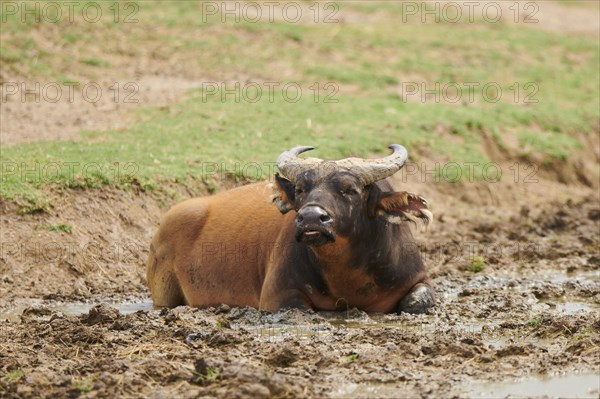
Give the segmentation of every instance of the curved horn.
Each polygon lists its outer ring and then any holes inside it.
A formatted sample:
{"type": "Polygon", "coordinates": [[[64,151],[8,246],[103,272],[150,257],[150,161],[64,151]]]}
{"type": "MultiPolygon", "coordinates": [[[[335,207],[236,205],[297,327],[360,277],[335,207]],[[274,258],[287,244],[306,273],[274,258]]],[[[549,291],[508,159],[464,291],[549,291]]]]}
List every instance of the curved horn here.
{"type": "Polygon", "coordinates": [[[337,161],[336,164],[347,169],[356,175],[367,185],[386,178],[392,175],[401,169],[404,165],[408,157],[408,153],[405,147],[397,144],[391,144],[388,148],[394,150],[392,154],[384,158],[367,160],[358,158],[349,158],[337,161]]]}
{"type": "Polygon", "coordinates": [[[316,147],[308,146],[298,146],[281,153],[276,162],[276,165],[284,177],[285,177],[289,180],[294,181],[299,174],[306,168],[322,161],[314,158],[302,159],[298,157],[299,154],[306,151],[312,150],[316,147]]]}

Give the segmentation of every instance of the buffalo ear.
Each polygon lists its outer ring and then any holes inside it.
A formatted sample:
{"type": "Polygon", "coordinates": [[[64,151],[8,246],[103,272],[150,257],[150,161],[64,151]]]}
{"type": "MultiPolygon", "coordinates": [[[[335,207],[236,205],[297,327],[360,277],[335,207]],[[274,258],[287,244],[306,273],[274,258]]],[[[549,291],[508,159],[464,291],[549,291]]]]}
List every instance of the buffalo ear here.
{"type": "Polygon", "coordinates": [[[288,180],[277,173],[275,175],[275,182],[273,185],[273,201],[281,213],[284,214],[295,208],[294,207],[295,195],[295,184],[289,180],[288,180]]]}
{"type": "Polygon", "coordinates": [[[391,192],[389,193],[382,193],[378,200],[376,207],[377,211],[377,215],[383,216],[389,223],[398,224],[408,221],[415,223],[419,221],[426,227],[429,225],[433,218],[433,214],[428,208],[427,201],[422,197],[413,193],[403,192],[391,192]]]}

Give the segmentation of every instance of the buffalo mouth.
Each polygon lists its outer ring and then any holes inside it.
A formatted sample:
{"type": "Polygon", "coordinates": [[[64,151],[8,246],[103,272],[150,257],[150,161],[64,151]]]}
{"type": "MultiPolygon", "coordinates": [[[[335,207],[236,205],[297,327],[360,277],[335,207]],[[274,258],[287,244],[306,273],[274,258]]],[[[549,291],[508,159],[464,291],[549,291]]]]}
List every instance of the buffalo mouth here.
{"type": "Polygon", "coordinates": [[[322,228],[316,227],[305,227],[296,231],[296,239],[298,242],[302,242],[308,245],[319,246],[331,242],[335,242],[335,234],[332,232],[322,228]]]}

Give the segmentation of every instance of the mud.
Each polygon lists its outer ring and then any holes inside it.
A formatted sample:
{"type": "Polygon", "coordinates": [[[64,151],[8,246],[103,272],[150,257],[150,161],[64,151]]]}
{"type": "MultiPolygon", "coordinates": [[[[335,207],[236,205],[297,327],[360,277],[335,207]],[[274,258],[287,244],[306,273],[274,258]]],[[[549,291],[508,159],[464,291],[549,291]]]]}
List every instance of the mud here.
{"type": "MultiPolygon", "coordinates": [[[[51,211],[21,216],[14,205],[2,203],[2,256],[0,260],[0,395],[7,398],[38,397],[277,397],[363,397],[499,397],[509,395],[599,397],[598,373],[600,365],[600,269],[598,222],[600,217],[600,203],[596,193],[584,187],[569,187],[551,199],[538,197],[537,203],[521,191],[498,186],[496,192],[506,192],[495,205],[488,205],[489,198],[473,197],[444,202],[450,187],[430,188],[428,195],[437,219],[428,232],[416,234],[438,295],[438,306],[424,316],[369,314],[353,309],[338,313],[284,311],[274,314],[225,306],[203,310],[181,307],[174,309],[153,309],[145,286],[144,265],[147,244],[161,214],[175,199],[163,199],[141,191],[66,192],[52,201],[51,211]],[[71,234],[47,231],[46,224],[66,221],[74,225],[71,234]],[[483,271],[473,272],[472,264],[479,255],[484,259],[483,271]],[[568,390],[546,389],[556,383],[568,390]]],[[[201,194],[190,187],[187,195],[201,194]]]]}

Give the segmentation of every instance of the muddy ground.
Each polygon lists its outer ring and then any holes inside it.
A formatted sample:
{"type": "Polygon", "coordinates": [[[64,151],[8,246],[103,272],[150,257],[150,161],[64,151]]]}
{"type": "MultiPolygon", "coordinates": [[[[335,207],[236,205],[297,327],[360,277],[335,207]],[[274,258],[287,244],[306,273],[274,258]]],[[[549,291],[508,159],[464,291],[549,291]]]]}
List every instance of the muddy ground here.
{"type": "MultiPolygon", "coordinates": [[[[520,392],[526,396],[541,396],[553,382],[567,391],[551,388],[550,396],[599,397],[600,356],[600,269],[599,238],[600,204],[596,190],[580,184],[567,185],[543,178],[529,185],[507,181],[493,185],[480,182],[458,184],[408,181],[396,176],[395,185],[423,193],[429,199],[436,218],[428,232],[415,232],[434,283],[439,303],[429,314],[420,316],[367,314],[353,308],[341,313],[286,311],[274,314],[223,306],[216,309],[152,309],[145,283],[144,267],[148,243],[161,215],[175,200],[140,190],[67,191],[54,195],[49,212],[21,215],[16,204],[2,202],[2,252],[0,260],[0,397],[200,397],[498,397],[520,392]],[[72,224],[72,232],[52,231],[46,227],[60,223],[72,224]],[[483,270],[475,272],[479,255],[483,258],[483,270]],[[559,380],[535,380],[549,375],[559,380]]],[[[179,187],[183,196],[203,194],[200,186],[179,187]]]]}
{"type": "MultiPolygon", "coordinates": [[[[423,194],[430,202],[435,220],[428,232],[415,232],[436,289],[438,306],[422,316],[366,314],[353,308],[341,313],[286,311],[274,314],[223,306],[216,309],[152,309],[144,275],[150,239],[162,214],[179,199],[208,193],[201,181],[168,186],[178,199],[134,186],[125,191],[107,187],[88,191],[48,187],[49,209],[22,214],[24,204],[0,200],[0,398],[94,398],[135,397],[168,398],[207,397],[337,398],[490,397],[520,396],[600,397],[600,201],[597,172],[600,159],[599,129],[595,135],[578,137],[584,145],[580,158],[558,165],[539,159],[518,160],[518,140],[505,131],[506,150],[485,139],[483,152],[501,168],[504,178],[501,183],[465,182],[458,184],[432,181],[431,175],[395,176],[395,187],[423,194]],[[530,169],[531,161],[542,166],[530,169]]],[[[0,140],[3,146],[39,140],[80,140],[80,130],[121,129],[139,119],[136,108],[176,103],[204,81],[245,81],[245,72],[231,77],[195,65],[196,49],[179,49],[173,54],[147,51],[149,43],[121,50],[128,42],[116,43],[117,54],[102,54],[102,47],[91,41],[87,50],[114,65],[103,80],[94,76],[97,67],[78,65],[76,73],[68,68],[69,56],[53,69],[70,71],[69,77],[80,82],[98,81],[107,93],[114,82],[135,83],[135,103],[115,102],[105,95],[98,104],[84,101],[78,91],[72,103],[65,95],[59,102],[29,104],[16,98],[5,99],[0,110],[0,140]]],[[[537,16],[545,22],[527,27],[569,33],[597,33],[597,12],[546,2],[537,16]]],[[[424,148],[409,148],[412,159],[431,170],[438,159],[424,148]]],[[[40,80],[16,68],[0,71],[0,82],[40,80]]],[[[66,51],[45,37],[53,37],[44,25],[33,34],[53,52],[66,51]]],[[[340,19],[365,23],[365,14],[341,13],[340,19]]],[[[146,24],[131,24],[128,33],[147,30],[146,24]]],[[[233,182],[220,182],[219,189],[231,188],[233,182]]],[[[447,132],[440,131],[440,139],[453,139],[447,132]]],[[[154,35],[178,34],[158,30],[154,35]]],[[[341,93],[354,87],[340,85],[341,93]]],[[[284,71],[280,79],[294,75],[284,71]]]]}

